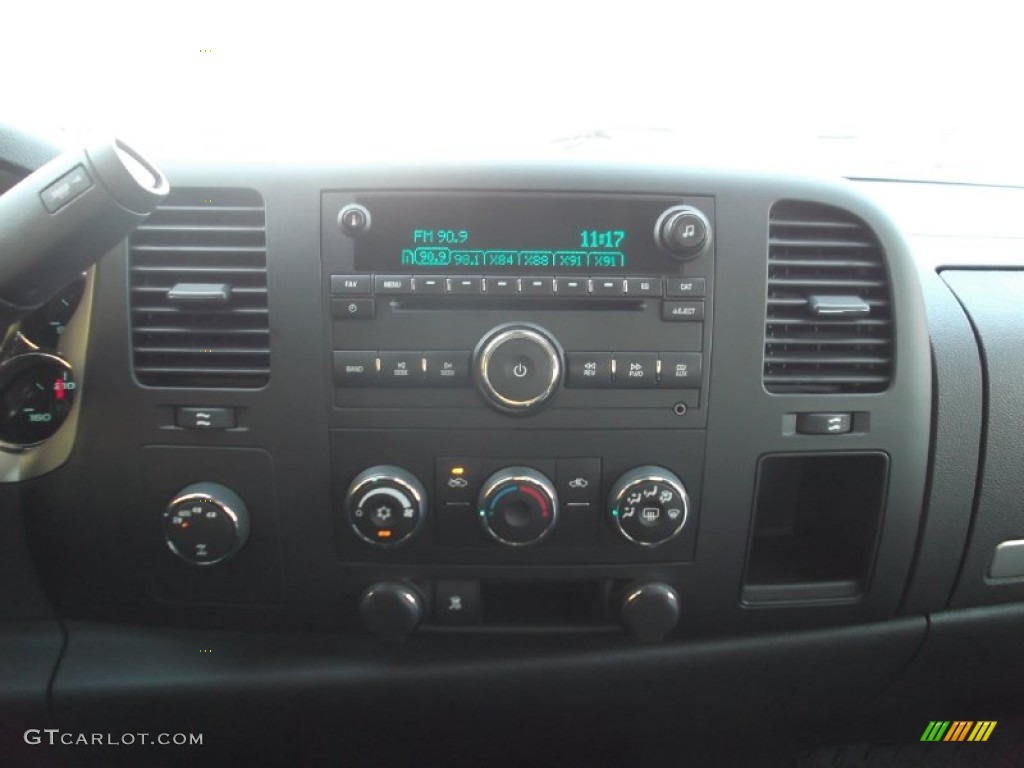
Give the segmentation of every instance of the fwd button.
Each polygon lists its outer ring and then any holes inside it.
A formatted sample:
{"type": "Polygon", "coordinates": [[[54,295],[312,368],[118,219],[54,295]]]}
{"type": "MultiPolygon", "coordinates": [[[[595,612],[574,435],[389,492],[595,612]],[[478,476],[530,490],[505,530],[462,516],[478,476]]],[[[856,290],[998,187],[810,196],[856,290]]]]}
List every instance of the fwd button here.
{"type": "Polygon", "coordinates": [[[614,383],[614,388],[656,388],[657,353],[620,353],[613,357],[614,383]]]}

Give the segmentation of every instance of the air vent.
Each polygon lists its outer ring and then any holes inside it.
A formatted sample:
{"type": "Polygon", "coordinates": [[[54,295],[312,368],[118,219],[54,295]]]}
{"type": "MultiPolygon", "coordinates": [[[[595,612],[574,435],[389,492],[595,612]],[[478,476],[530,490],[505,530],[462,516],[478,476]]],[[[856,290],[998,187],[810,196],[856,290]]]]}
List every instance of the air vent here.
{"type": "Polygon", "coordinates": [[[177,189],[130,238],[131,309],[135,374],[139,383],[150,386],[208,388],[257,388],[266,384],[270,374],[265,223],[264,203],[257,191],[245,189],[177,189]]]}
{"type": "Polygon", "coordinates": [[[764,385],[770,393],[865,393],[886,391],[891,381],[894,347],[890,288],[884,254],[875,234],[863,221],[846,211],[821,204],[795,201],[780,201],[770,211],[764,385]]]}

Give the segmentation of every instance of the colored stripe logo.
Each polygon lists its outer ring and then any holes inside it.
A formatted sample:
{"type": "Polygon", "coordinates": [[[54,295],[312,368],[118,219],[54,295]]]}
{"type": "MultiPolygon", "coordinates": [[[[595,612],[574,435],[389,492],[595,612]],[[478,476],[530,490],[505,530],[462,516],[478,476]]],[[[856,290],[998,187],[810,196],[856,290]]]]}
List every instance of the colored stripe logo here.
{"type": "Polygon", "coordinates": [[[961,742],[965,741],[978,742],[988,741],[998,721],[930,721],[920,739],[923,742],[936,742],[940,741],[953,742],[961,742]]]}

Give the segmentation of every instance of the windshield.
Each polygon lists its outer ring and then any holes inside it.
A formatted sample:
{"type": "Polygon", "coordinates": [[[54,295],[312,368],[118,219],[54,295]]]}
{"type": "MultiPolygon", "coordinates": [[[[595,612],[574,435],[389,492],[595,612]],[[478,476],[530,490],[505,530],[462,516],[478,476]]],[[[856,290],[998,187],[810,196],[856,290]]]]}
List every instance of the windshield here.
{"type": "Polygon", "coordinates": [[[236,148],[251,153],[328,152],[334,159],[463,154],[501,158],[528,152],[761,168],[864,177],[1024,183],[1018,27],[1005,5],[910,3],[705,3],[548,3],[273,3],[230,3],[20,4],[4,13],[2,120],[53,134],[76,135],[87,128],[113,132],[160,152],[236,148]]]}

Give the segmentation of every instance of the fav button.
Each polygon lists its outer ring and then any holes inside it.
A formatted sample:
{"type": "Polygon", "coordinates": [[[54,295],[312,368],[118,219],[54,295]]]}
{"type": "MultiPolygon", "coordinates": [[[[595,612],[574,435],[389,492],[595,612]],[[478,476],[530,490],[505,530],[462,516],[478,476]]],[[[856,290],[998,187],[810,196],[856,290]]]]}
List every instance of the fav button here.
{"type": "Polygon", "coordinates": [[[372,289],[372,281],[371,276],[367,274],[361,275],[331,275],[331,293],[335,296],[370,296],[372,289]]]}

